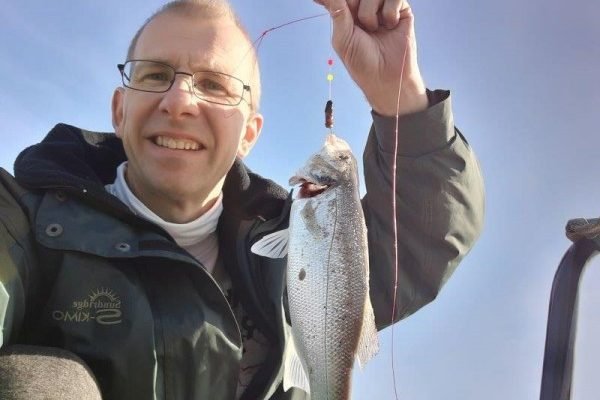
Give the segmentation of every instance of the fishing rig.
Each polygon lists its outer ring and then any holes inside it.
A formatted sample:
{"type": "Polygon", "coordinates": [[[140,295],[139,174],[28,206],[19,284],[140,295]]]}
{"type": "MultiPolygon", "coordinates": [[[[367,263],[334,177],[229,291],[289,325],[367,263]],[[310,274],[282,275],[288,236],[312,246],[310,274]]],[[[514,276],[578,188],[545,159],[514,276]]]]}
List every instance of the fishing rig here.
{"type": "MultiPolygon", "coordinates": [[[[331,54],[327,61],[328,71],[326,78],[328,83],[329,91],[328,101],[327,99],[324,113],[325,111],[325,127],[332,133],[334,122],[333,111],[332,88],[332,83],[334,79],[333,68],[334,62],[333,57],[331,54]]],[[[271,32],[290,25],[316,18],[327,16],[329,16],[329,13],[323,13],[292,20],[265,30],[261,34],[253,43],[253,47],[257,53],[262,42],[267,34],[271,32]]],[[[330,38],[333,33],[333,27],[330,19],[330,38]]]]}
{"type": "MultiPolygon", "coordinates": [[[[393,225],[393,235],[394,239],[393,243],[394,275],[394,281],[392,289],[392,310],[390,319],[391,325],[391,348],[392,354],[391,363],[391,367],[395,399],[399,400],[396,384],[396,378],[394,354],[394,323],[396,319],[397,308],[396,308],[398,284],[398,233],[396,217],[397,213],[396,195],[397,157],[393,157],[392,172],[392,183],[391,198],[393,225]]],[[[328,70],[326,77],[328,84],[329,94],[324,111],[324,127],[329,130],[329,133],[333,133],[334,121],[334,115],[332,93],[332,84],[334,79],[333,68],[334,63],[332,54],[327,60],[328,70]]],[[[404,69],[409,45],[407,43],[404,51],[399,75],[394,138],[394,147],[393,154],[398,154],[398,139],[399,117],[404,69]]],[[[264,31],[253,43],[254,50],[258,53],[259,48],[266,35],[271,32],[290,25],[320,17],[331,16],[328,12],[297,19],[275,26],[264,31]]],[[[333,23],[330,17],[330,39],[333,39],[333,23]]]]}

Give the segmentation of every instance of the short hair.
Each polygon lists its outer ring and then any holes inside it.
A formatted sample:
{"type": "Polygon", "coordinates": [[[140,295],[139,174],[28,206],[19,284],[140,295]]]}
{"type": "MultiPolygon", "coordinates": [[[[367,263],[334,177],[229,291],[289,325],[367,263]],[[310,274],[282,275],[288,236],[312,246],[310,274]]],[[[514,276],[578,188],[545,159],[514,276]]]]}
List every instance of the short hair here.
{"type": "Polygon", "coordinates": [[[259,107],[261,92],[260,72],[257,53],[254,47],[253,42],[248,32],[241,22],[228,0],[175,0],[169,2],[161,7],[147,19],[137,31],[133,37],[128,48],[126,60],[132,59],[140,36],[149,23],[159,16],[171,13],[191,18],[196,18],[200,17],[206,19],[226,18],[232,21],[246,39],[249,47],[248,56],[252,57],[254,62],[250,84],[251,88],[252,109],[256,111],[259,107]]]}

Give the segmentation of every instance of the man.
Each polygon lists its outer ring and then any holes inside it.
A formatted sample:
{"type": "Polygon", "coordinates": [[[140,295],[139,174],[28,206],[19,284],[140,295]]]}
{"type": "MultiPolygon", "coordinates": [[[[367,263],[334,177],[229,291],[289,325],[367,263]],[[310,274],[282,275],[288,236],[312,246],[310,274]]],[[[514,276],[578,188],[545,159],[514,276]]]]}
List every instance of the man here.
{"type": "MultiPolygon", "coordinates": [[[[284,285],[285,264],[249,253],[250,245],[268,233],[286,227],[290,201],[285,190],[249,171],[242,161],[257,141],[264,120],[257,110],[261,86],[249,39],[226,2],[197,0],[170,2],[147,22],[133,39],[125,64],[119,66],[124,84],[115,90],[111,115],[116,135],[89,132],[65,125],[57,125],[42,142],[20,154],[15,164],[15,179],[3,171],[0,175],[0,320],[5,351],[17,344],[62,348],[81,358],[96,379],[104,399],[308,399],[300,389],[282,390],[283,358],[290,340],[284,285]]],[[[448,92],[427,92],[417,66],[412,15],[407,3],[399,0],[319,0],[330,12],[334,22],[333,46],[372,106],[374,123],[365,152],[366,195],[364,205],[370,240],[371,295],[379,330],[391,323],[394,269],[390,188],[395,114],[399,114],[400,150],[398,173],[399,278],[396,320],[406,317],[433,299],[480,233],[483,210],[483,189],[477,162],[468,144],[453,126],[448,92]],[[398,109],[399,76],[403,75],[401,101],[398,109]]],[[[11,360],[18,359],[18,351],[11,351],[11,360]]]]}

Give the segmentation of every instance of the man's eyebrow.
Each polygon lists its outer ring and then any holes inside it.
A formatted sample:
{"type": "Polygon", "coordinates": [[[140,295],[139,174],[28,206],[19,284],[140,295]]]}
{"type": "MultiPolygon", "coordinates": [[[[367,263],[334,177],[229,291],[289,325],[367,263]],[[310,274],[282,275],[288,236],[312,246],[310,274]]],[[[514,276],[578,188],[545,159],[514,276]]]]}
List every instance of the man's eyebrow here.
{"type": "Polygon", "coordinates": [[[172,66],[174,65],[169,60],[162,57],[141,56],[140,56],[139,57],[135,57],[130,60],[134,60],[151,61],[158,62],[172,66]]]}
{"type": "Polygon", "coordinates": [[[223,64],[218,62],[213,59],[213,60],[204,61],[200,63],[195,62],[190,65],[193,71],[212,71],[216,72],[231,73],[223,64]]]}
{"type": "MultiPolygon", "coordinates": [[[[207,71],[224,73],[230,75],[235,76],[238,71],[240,70],[241,66],[237,66],[234,69],[228,68],[222,63],[213,59],[208,60],[204,60],[199,62],[193,62],[189,64],[189,72],[193,73],[201,71],[207,71]]],[[[181,66],[177,66],[171,61],[173,60],[163,56],[141,56],[134,59],[141,60],[154,61],[169,65],[174,68],[178,71],[182,70],[181,66]]]]}

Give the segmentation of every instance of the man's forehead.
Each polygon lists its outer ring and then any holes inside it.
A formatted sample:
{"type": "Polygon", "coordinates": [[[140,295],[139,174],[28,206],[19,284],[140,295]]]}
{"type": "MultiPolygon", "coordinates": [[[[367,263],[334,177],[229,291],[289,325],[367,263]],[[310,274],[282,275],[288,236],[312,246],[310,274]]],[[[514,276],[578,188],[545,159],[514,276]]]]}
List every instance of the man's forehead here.
{"type": "Polygon", "coordinates": [[[193,68],[229,69],[234,68],[245,61],[252,61],[253,57],[251,49],[252,45],[232,19],[226,17],[214,18],[204,18],[200,16],[185,16],[172,13],[158,16],[145,27],[140,36],[134,52],[134,59],[150,59],[171,64],[176,63],[175,67],[182,66],[193,68]]]}
{"type": "Polygon", "coordinates": [[[251,44],[250,40],[245,36],[240,27],[236,25],[235,21],[228,17],[217,17],[209,18],[200,16],[176,14],[172,12],[155,17],[152,21],[151,20],[142,32],[139,38],[139,42],[151,42],[146,44],[152,46],[156,45],[158,40],[162,39],[165,43],[172,42],[179,42],[183,41],[202,46],[213,44],[218,41],[221,46],[227,46],[232,48],[251,44]]]}

